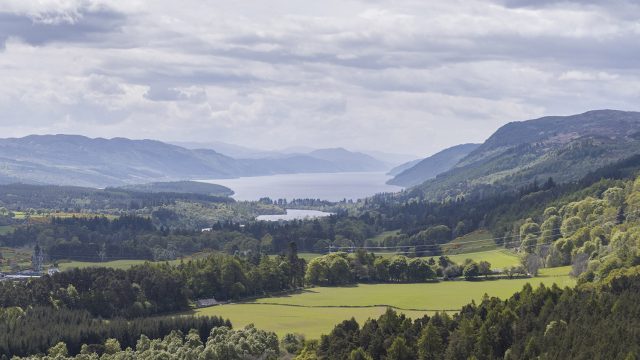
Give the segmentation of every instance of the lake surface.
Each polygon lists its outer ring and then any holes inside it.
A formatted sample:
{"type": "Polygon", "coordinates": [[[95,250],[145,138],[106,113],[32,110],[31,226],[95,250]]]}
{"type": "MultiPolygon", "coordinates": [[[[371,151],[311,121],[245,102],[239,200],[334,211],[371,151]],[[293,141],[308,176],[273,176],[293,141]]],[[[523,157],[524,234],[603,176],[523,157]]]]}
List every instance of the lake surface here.
{"type": "Polygon", "coordinates": [[[310,219],[329,216],[333,214],[332,213],[320,211],[312,210],[286,209],[286,214],[276,215],[261,215],[257,217],[257,220],[262,221],[284,221],[295,220],[310,219]]]}
{"type": "Polygon", "coordinates": [[[232,197],[238,200],[257,200],[263,197],[268,197],[272,199],[298,199],[309,198],[333,201],[339,201],[346,198],[355,200],[383,192],[395,192],[400,191],[402,187],[384,184],[390,177],[384,173],[376,172],[360,172],[358,173],[320,173],[288,174],[252,177],[244,177],[232,179],[201,180],[205,182],[219,184],[231,188],[236,194],[232,197]]]}

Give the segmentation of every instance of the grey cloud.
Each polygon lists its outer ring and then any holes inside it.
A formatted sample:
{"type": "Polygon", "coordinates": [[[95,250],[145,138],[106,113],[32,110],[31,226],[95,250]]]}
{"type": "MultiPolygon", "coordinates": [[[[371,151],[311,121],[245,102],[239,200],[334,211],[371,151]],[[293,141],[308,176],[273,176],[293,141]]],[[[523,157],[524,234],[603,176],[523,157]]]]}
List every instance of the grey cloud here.
{"type": "Polygon", "coordinates": [[[270,147],[272,139],[287,139],[293,146],[313,141],[318,146],[339,146],[355,140],[362,149],[368,146],[422,153],[459,142],[480,141],[502,123],[546,114],[580,112],[596,107],[634,108],[640,95],[640,42],[636,41],[640,30],[633,4],[622,1],[585,1],[481,0],[434,2],[377,0],[323,3],[322,17],[310,10],[306,14],[295,0],[281,0],[268,15],[261,14],[257,5],[247,12],[222,4],[185,0],[184,4],[160,0],[139,8],[95,11],[83,10],[71,21],[38,22],[21,15],[0,12],[0,43],[12,36],[23,40],[6,48],[0,59],[0,107],[7,115],[0,123],[20,120],[24,130],[59,132],[76,131],[96,136],[123,136],[189,140],[217,136],[220,141],[255,141],[257,146],[270,147]],[[458,126],[465,131],[452,132],[447,126],[458,126]],[[360,16],[371,10],[374,18],[360,16]],[[2,99],[21,99],[13,104],[2,99]]]}
{"type": "Polygon", "coordinates": [[[4,44],[7,39],[11,37],[15,37],[33,45],[41,46],[53,42],[91,42],[95,43],[101,35],[118,32],[121,27],[126,23],[126,17],[124,14],[109,10],[90,11],[86,10],[80,13],[77,19],[70,21],[42,22],[26,15],[4,12],[0,12],[0,44],[4,44]]]}

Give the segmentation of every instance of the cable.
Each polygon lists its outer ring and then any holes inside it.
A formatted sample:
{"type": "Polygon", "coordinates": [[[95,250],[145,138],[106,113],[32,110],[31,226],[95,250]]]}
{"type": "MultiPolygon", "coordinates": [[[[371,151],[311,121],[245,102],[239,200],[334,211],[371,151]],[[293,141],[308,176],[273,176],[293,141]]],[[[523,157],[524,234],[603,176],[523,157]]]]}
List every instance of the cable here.
{"type": "MultiPolygon", "coordinates": [[[[405,248],[409,249],[428,248],[438,248],[449,243],[444,244],[433,244],[411,245],[385,246],[364,246],[360,247],[350,246],[346,246],[336,247],[330,246],[325,249],[332,250],[332,249],[339,250],[349,250],[355,248],[369,250],[367,249],[390,250],[394,250],[405,248]]],[[[521,237],[517,234],[513,234],[507,236],[472,240],[464,242],[456,242],[455,245],[461,245],[480,242],[494,241],[498,240],[502,240],[510,238],[521,237]]],[[[616,220],[617,216],[607,217],[601,219],[604,223],[608,220],[616,220]]],[[[640,209],[625,214],[625,216],[632,214],[639,213],[640,209]]],[[[561,230],[561,227],[553,228],[548,230],[555,231],[561,230]]]]}

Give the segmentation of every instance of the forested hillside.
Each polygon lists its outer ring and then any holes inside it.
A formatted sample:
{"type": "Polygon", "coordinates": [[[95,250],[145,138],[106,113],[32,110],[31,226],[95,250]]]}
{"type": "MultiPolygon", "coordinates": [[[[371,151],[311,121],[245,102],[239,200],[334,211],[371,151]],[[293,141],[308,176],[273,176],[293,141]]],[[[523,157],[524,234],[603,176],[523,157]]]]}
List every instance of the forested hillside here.
{"type": "Polygon", "coordinates": [[[439,199],[454,198],[460,195],[481,197],[523,186],[535,179],[543,181],[551,176],[558,184],[578,180],[589,172],[640,152],[640,113],[608,110],[600,110],[577,115],[563,117],[555,116],[520,122],[512,122],[500,128],[483,144],[460,161],[454,168],[419,186],[417,191],[411,193],[430,199],[439,199]]]}
{"type": "Polygon", "coordinates": [[[174,182],[158,182],[143,184],[127,185],[120,188],[141,192],[164,193],[186,193],[207,195],[214,196],[230,196],[234,194],[232,190],[226,187],[220,185],[193,181],[178,181],[174,182]]]}
{"type": "Polygon", "coordinates": [[[443,150],[408,167],[397,174],[393,174],[394,178],[388,181],[389,184],[398,185],[405,187],[411,187],[421,184],[427,180],[434,178],[438,175],[447,171],[454,167],[465,157],[480,146],[479,144],[462,144],[443,150]]]}

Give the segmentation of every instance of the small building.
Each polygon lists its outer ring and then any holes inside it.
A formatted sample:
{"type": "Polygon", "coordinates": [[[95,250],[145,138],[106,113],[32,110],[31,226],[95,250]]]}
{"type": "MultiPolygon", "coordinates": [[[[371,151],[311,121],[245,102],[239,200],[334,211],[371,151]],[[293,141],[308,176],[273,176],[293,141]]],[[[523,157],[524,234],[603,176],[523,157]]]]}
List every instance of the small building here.
{"type": "Polygon", "coordinates": [[[47,273],[50,277],[51,276],[55,274],[60,272],[59,268],[55,267],[54,267],[47,269],[47,273]]]}
{"type": "Polygon", "coordinates": [[[196,306],[197,308],[201,308],[215,306],[221,304],[214,298],[209,298],[207,299],[202,299],[196,300],[196,306]]]}

